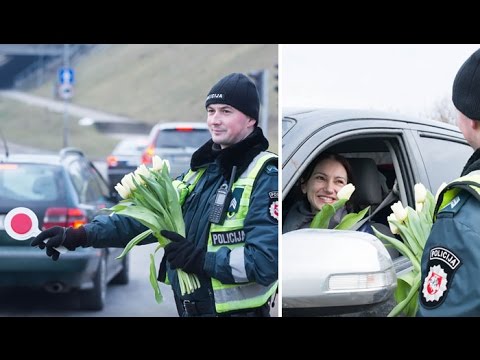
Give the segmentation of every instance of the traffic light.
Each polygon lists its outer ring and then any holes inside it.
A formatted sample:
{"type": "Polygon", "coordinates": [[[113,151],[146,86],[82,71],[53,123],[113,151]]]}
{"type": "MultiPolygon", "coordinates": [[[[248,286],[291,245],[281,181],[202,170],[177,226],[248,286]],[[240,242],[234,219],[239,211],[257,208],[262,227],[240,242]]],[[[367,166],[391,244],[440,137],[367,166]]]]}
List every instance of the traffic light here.
{"type": "Polygon", "coordinates": [[[264,83],[263,85],[264,79],[264,70],[259,70],[257,71],[249,72],[248,75],[254,82],[257,88],[257,89],[260,99],[261,104],[263,104],[263,93],[264,83]]]}

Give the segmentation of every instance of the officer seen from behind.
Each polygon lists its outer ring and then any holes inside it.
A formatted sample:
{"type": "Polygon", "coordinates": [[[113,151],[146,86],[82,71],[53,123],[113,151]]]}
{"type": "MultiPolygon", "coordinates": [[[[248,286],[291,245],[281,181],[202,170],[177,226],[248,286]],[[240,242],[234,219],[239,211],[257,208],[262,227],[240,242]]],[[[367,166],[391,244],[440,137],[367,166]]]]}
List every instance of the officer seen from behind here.
{"type": "Polygon", "coordinates": [[[464,167],[461,177],[448,184],[439,194],[435,211],[434,223],[423,253],[421,264],[422,278],[419,291],[420,305],[416,316],[480,316],[480,284],[479,280],[480,270],[480,48],[465,62],[459,70],[454,81],[452,99],[457,111],[457,124],[467,141],[475,151],[464,167]]]}

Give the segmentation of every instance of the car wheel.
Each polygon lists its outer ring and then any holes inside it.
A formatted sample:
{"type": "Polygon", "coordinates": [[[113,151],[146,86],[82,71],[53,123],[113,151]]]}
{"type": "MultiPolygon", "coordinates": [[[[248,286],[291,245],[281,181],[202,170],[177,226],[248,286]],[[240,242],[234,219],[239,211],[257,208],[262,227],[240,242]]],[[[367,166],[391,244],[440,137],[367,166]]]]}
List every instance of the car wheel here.
{"type": "Polygon", "coordinates": [[[111,280],[111,284],[114,284],[125,285],[129,283],[129,254],[127,254],[122,260],[122,268],[120,272],[111,280]]]}
{"type": "Polygon", "coordinates": [[[99,263],[97,271],[93,280],[94,284],[93,289],[84,291],[81,292],[81,305],[83,309],[89,310],[93,310],[97,311],[102,310],[105,304],[107,284],[107,278],[106,259],[103,254],[99,263]]]}

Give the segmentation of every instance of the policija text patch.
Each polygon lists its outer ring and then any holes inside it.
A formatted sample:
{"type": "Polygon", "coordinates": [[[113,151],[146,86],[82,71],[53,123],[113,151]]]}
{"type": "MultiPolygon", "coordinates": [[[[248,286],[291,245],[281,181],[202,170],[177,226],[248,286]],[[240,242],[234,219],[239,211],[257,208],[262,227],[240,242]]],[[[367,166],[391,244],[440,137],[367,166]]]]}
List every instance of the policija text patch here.
{"type": "Polygon", "coordinates": [[[422,291],[421,302],[424,307],[432,309],[442,304],[446,297],[449,289],[451,287],[454,274],[462,264],[461,260],[449,249],[442,247],[435,247],[430,250],[427,266],[428,273],[425,277],[421,291],[422,291]]]}
{"type": "Polygon", "coordinates": [[[245,242],[245,234],[243,230],[234,230],[236,231],[222,232],[212,232],[212,245],[214,246],[229,245],[234,244],[241,243],[245,242]]]}

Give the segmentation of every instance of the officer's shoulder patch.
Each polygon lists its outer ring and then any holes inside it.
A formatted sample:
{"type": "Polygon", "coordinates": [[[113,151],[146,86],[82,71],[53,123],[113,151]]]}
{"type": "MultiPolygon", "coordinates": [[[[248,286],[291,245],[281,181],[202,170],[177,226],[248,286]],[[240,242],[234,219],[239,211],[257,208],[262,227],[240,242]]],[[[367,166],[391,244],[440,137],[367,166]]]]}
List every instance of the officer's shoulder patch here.
{"type": "Polygon", "coordinates": [[[265,166],[265,172],[270,175],[278,174],[278,170],[277,166],[270,164],[269,164],[265,166]]]}
{"type": "Polygon", "coordinates": [[[430,249],[428,257],[427,268],[422,270],[428,271],[428,273],[425,277],[422,286],[420,299],[423,306],[428,309],[432,309],[442,304],[445,299],[452,284],[455,273],[462,264],[461,259],[451,250],[445,247],[436,246],[430,249]]]}
{"type": "Polygon", "coordinates": [[[270,198],[268,212],[270,216],[273,220],[278,221],[279,212],[279,208],[278,197],[277,199],[273,198],[270,198]]]}
{"type": "Polygon", "coordinates": [[[444,213],[444,214],[448,213],[453,215],[457,213],[462,207],[464,205],[471,195],[466,191],[462,191],[456,195],[451,201],[438,212],[438,214],[444,213]]]}

